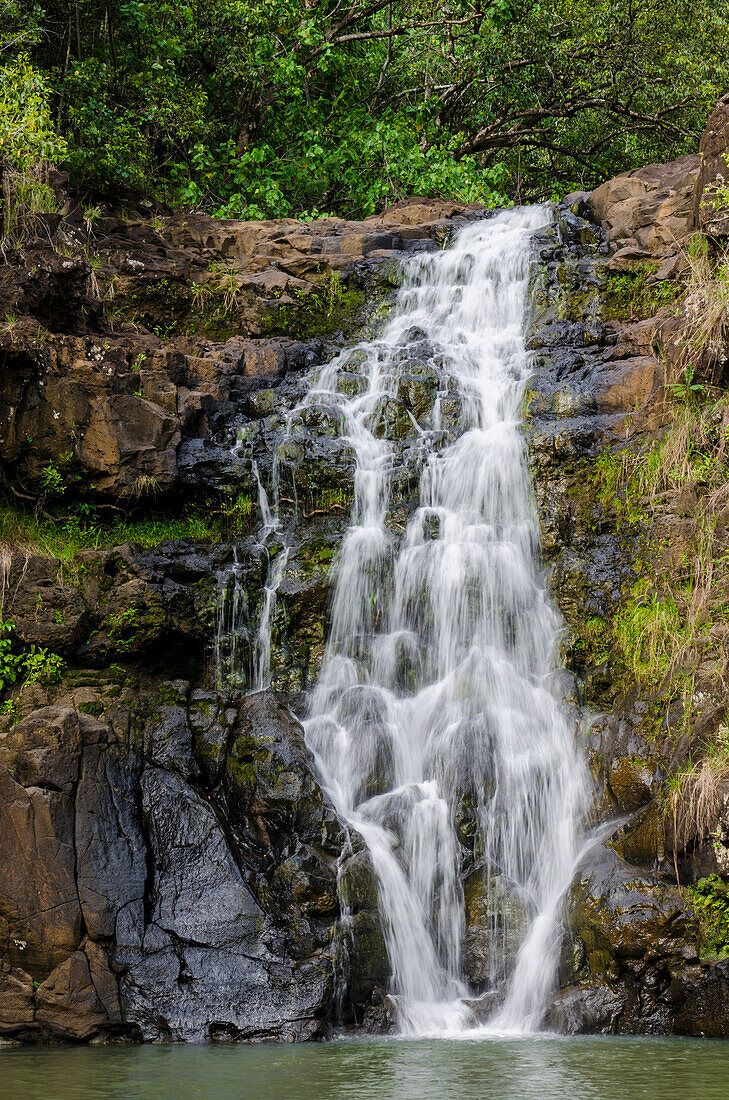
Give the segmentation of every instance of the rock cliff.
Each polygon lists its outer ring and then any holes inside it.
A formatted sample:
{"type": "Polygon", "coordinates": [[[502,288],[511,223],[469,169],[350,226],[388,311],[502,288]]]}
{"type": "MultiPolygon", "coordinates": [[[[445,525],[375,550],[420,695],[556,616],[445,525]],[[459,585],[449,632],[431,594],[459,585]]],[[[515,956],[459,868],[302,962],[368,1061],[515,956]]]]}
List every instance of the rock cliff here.
{"type": "Polygon", "coordinates": [[[700,561],[721,561],[727,539],[726,516],[715,494],[725,477],[721,463],[711,474],[701,468],[701,455],[714,464],[723,418],[727,343],[696,338],[698,268],[706,281],[705,248],[723,256],[718,222],[706,223],[706,200],[728,116],[722,103],[711,119],[701,155],[640,169],[607,182],[592,193],[567,197],[555,226],[535,242],[541,262],[535,267],[531,341],[538,365],[529,402],[527,430],[542,521],[543,549],[555,595],[568,625],[565,662],[575,676],[575,696],[586,710],[585,738],[595,786],[595,841],[582,860],[570,899],[570,928],[563,955],[563,989],[555,999],[549,1023],[559,1030],[726,1036],[729,969],[720,946],[725,926],[706,928],[700,890],[719,890],[727,868],[727,809],[723,603],[728,582],[719,563],[702,581],[700,561]],[[711,773],[713,787],[702,815],[690,793],[711,773]],[[706,417],[716,422],[705,437],[698,428],[706,417]],[[661,658],[650,648],[665,645],[661,658]]]}
{"type": "MultiPolygon", "coordinates": [[[[152,223],[129,212],[87,225],[71,202],[65,217],[7,257],[0,278],[2,325],[2,478],[6,495],[2,568],[3,635],[18,656],[37,654],[39,675],[3,670],[5,702],[0,739],[0,849],[7,874],[0,892],[0,1034],[17,1039],[213,1040],[316,1037],[332,1022],[384,1021],[388,970],[373,873],[359,837],[348,834],[318,785],[300,725],[289,709],[314,676],[326,625],[327,574],[347,516],[353,461],[329,425],[303,422],[286,432],[281,414],[302,396],[304,370],[376,320],[397,283],[400,260],[414,249],[439,248],[470,211],[452,203],[407,203],[363,223],[224,223],[197,216],[152,223]],[[294,540],[280,595],[271,666],[278,694],[242,694],[228,672],[247,676],[273,546],[262,543],[254,516],[254,462],[269,485],[274,458],[299,509],[287,519],[294,540]],[[109,545],[118,514],[177,528],[186,537],[109,545]],[[201,540],[193,535],[211,512],[225,519],[201,540]],[[48,553],[37,531],[54,531],[61,557],[48,553]]],[[[418,397],[426,384],[416,377],[396,416],[418,397]]]]}
{"type": "MultiPolygon", "coordinates": [[[[64,213],[6,256],[0,271],[0,451],[3,493],[0,780],[0,1035],[18,1039],[226,1040],[321,1037],[332,1022],[387,1027],[388,968],[373,872],[361,841],[344,827],[319,785],[297,715],[316,674],[328,623],[329,570],[348,519],[354,459],[325,412],[299,409],[307,369],[378,325],[398,283],[401,259],[414,251],[442,247],[463,221],[486,213],[454,203],[407,202],[364,222],[217,222],[199,215],[153,218],[143,209],[111,210],[92,220],[68,197],[64,213]],[[269,570],[282,550],[281,531],[267,531],[258,493],[276,482],[288,547],[271,624],[270,691],[251,693],[269,570]]],[[[724,678],[707,671],[724,651],[721,630],[701,656],[708,669],[690,684],[695,703],[627,667],[616,639],[648,576],[677,577],[696,536],[691,524],[709,491],[695,476],[636,513],[614,471],[616,456],[644,454],[671,429],[675,387],[722,388],[728,345],[701,349],[687,383],[681,336],[694,308],[686,298],[692,236],[699,230],[717,249],[726,214],[712,202],[729,143],[728,104],[713,115],[699,155],[630,172],[558,205],[552,226],[535,238],[529,339],[536,366],[525,413],[546,567],[567,627],[565,658],[574,702],[590,716],[584,735],[594,777],[596,836],[573,885],[562,972],[549,1023],[562,1030],[729,1035],[729,965],[709,948],[689,886],[729,868],[727,798],[718,796],[694,829],[671,830],[667,786],[698,758],[725,721],[724,678]]],[[[381,426],[395,442],[396,526],[412,509],[418,425],[431,422],[437,386],[414,357],[381,426]]],[[[467,976],[480,987],[492,903],[474,871],[463,817],[467,976]]],[[[457,431],[459,409],[441,401],[442,430],[457,431]]],[[[721,511],[713,529],[719,558],[729,517],[721,511]]],[[[716,607],[723,601],[723,580],[715,574],[716,607]]],[[[681,668],[696,660],[696,649],[684,649],[681,668]]]]}

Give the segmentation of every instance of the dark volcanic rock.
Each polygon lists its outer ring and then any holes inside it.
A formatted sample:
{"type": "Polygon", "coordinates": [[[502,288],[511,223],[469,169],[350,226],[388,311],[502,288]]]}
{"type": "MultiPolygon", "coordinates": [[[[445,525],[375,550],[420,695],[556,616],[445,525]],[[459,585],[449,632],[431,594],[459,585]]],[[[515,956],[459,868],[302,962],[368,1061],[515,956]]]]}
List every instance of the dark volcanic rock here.
{"type": "MultiPolygon", "coordinates": [[[[338,860],[346,839],[342,826],[316,781],[298,721],[271,695],[253,695],[234,708],[223,695],[176,682],[121,698],[98,719],[67,706],[51,706],[31,714],[0,737],[0,846],[6,874],[0,892],[0,1035],[81,1040],[113,1036],[151,1040],[300,1039],[322,1034],[329,1013],[335,972],[333,941],[339,917],[338,860]]],[[[372,891],[357,906],[357,915],[370,929],[358,935],[358,966],[352,996],[362,1008],[387,977],[372,891]]]]}

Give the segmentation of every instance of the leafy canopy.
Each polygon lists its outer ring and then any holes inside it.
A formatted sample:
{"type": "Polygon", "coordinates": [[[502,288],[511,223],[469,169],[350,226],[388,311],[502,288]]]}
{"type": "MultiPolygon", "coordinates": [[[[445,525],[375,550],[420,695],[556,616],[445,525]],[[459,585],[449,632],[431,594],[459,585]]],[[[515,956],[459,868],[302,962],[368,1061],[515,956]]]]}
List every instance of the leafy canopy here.
{"type": "Polygon", "coordinates": [[[0,137],[9,142],[19,119],[27,119],[28,151],[16,135],[10,150],[17,157],[51,156],[64,160],[76,183],[101,193],[129,186],[173,203],[244,217],[336,213],[359,217],[411,193],[496,203],[508,197],[542,198],[578,186],[590,186],[624,168],[694,150],[708,111],[729,84],[729,14],[725,0],[447,0],[59,0],[0,2],[2,56],[0,137]]]}

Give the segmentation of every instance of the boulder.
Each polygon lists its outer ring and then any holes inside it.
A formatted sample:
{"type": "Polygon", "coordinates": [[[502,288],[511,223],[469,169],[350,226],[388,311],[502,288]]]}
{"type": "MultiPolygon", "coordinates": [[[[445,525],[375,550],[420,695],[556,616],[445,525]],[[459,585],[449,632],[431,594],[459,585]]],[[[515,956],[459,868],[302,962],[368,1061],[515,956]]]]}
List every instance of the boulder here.
{"type": "Polygon", "coordinates": [[[609,244],[616,250],[611,262],[613,268],[674,254],[679,244],[694,230],[694,192],[702,164],[700,156],[691,154],[666,164],[654,164],[624,173],[604,183],[591,193],[587,201],[593,217],[605,227],[609,244]]]}

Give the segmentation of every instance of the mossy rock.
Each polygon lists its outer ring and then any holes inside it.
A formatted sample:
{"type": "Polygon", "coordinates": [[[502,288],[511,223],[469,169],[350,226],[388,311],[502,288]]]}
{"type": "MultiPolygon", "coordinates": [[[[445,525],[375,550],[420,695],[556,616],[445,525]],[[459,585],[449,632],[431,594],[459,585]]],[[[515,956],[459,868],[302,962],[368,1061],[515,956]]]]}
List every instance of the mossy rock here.
{"type": "Polygon", "coordinates": [[[379,885],[368,849],[362,849],[345,860],[340,871],[339,888],[342,904],[354,913],[367,909],[375,911],[379,910],[379,885]]]}
{"type": "Polygon", "coordinates": [[[330,827],[339,835],[339,826],[325,808],[324,797],[314,777],[302,727],[287,708],[269,692],[259,692],[245,698],[240,708],[236,731],[227,754],[223,782],[226,799],[239,826],[254,833],[264,847],[279,849],[293,841],[320,843],[330,827]]]}
{"type": "Polygon", "coordinates": [[[371,910],[362,910],[347,918],[346,926],[340,933],[344,941],[344,950],[346,961],[347,992],[350,1000],[356,1006],[369,1004],[376,989],[386,989],[390,978],[390,967],[382,921],[378,912],[371,910]]]}
{"type": "Polygon", "coordinates": [[[280,334],[293,339],[324,338],[340,333],[345,336],[350,334],[366,320],[365,309],[365,298],[362,292],[349,286],[338,274],[334,273],[319,287],[313,288],[309,291],[295,291],[289,300],[271,304],[271,308],[261,321],[263,335],[268,336],[280,334]]]}
{"type": "Polygon", "coordinates": [[[631,821],[621,828],[608,844],[628,863],[640,867],[652,868],[665,857],[665,811],[657,798],[631,821]]]}

